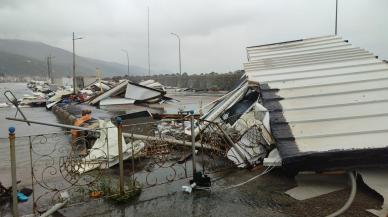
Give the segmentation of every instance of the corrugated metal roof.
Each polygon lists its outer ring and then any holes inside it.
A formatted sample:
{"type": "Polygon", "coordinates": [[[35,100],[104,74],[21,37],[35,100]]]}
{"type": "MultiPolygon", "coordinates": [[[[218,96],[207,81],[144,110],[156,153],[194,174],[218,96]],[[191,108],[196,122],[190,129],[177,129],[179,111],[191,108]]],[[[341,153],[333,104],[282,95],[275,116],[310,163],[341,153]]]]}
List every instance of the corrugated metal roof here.
{"type": "Polygon", "coordinates": [[[381,164],[388,164],[388,64],[369,52],[352,45],[347,41],[337,36],[327,36],[252,47],[247,48],[249,62],[244,64],[246,75],[250,82],[259,82],[261,89],[261,95],[264,106],[271,111],[271,128],[283,160],[283,165],[301,170],[308,169],[325,169],[342,168],[381,164]]]}

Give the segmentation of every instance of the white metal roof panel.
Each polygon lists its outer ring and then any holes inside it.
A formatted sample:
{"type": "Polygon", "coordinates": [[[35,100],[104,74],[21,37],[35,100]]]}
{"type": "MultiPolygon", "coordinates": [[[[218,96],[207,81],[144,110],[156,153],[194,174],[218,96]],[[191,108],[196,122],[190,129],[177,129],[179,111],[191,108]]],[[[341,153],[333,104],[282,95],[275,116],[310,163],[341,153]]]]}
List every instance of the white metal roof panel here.
{"type": "Polygon", "coordinates": [[[272,65],[277,66],[281,64],[288,64],[292,63],[295,64],[298,62],[305,62],[309,61],[311,62],[316,61],[320,61],[330,59],[339,59],[347,57],[351,57],[363,55],[372,55],[368,52],[360,49],[350,48],[352,49],[345,49],[329,51],[319,52],[310,52],[297,55],[291,55],[279,57],[268,58],[256,60],[245,64],[245,68],[255,68],[261,66],[266,68],[272,65]]]}
{"type": "Polygon", "coordinates": [[[306,44],[319,43],[321,43],[326,41],[341,40],[342,42],[342,38],[341,37],[325,36],[321,36],[323,37],[318,37],[298,40],[285,42],[276,43],[272,44],[262,45],[249,47],[247,48],[248,54],[253,51],[262,50],[271,50],[294,47],[297,46],[302,46],[306,44]]]}
{"type": "MultiPolygon", "coordinates": [[[[309,78],[292,79],[286,80],[271,81],[269,84],[271,88],[285,89],[288,88],[301,88],[309,86],[320,85],[327,85],[336,84],[340,85],[344,83],[351,82],[360,82],[370,80],[387,79],[388,75],[387,71],[373,71],[371,72],[363,72],[359,73],[345,74],[334,76],[321,76],[309,78]]],[[[259,79],[252,79],[251,81],[258,82],[259,79]]]]}
{"type": "MultiPolygon", "coordinates": [[[[318,120],[323,120],[340,119],[346,117],[353,117],[375,115],[382,114],[386,114],[388,111],[386,108],[388,108],[388,100],[382,100],[368,103],[364,103],[343,105],[338,105],[330,107],[326,107],[316,108],[312,109],[310,108],[295,110],[281,110],[283,116],[287,117],[287,122],[311,121],[318,120]],[[320,115],[325,114],[325,117],[320,115]]],[[[283,119],[279,120],[276,119],[276,112],[273,112],[272,117],[273,121],[285,122],[283,119]]]]}
{"type": "Polygon", "coordinates": [[[372,54],[351,44],[337,36],[321,37],[246,48],[250,62],[243,64],[249,81],[259,83],[262,91],[262,99],[264,106],[271,111],[271,127],[273,135],[277,142],[280,153],[286,166],[301,169],[322,169],[343,168],[388,163],[388,64],[378,59],[372,54]]]}

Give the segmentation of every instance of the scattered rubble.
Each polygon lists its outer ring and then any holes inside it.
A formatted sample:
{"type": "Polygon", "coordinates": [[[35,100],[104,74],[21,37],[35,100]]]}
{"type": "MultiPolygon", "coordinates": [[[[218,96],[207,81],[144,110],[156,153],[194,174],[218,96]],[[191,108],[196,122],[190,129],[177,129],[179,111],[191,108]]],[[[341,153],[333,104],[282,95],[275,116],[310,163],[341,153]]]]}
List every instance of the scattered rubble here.
{"type": "MultiPolygon", "coordinates": [[[[111,167],[119,163],[118,154],[119,156],[118,145],[118,134],[118,130],[116,126],[110,121],[99,120],[98,122],[100,130],[103,129],[98,139],[94,143],[90,149],[89,154],[85,157],[83,162],[86,162],[82,165],[82,169],[77,171],[86,172],[98,168],[106,168],[111,167]],[[103,161],[107,163],[101,166],[101,160],[105,160],[103,161]],[[106,160],[108,158],[108,163],[106,160]]],[[[122,137],[123,145],[123,161],[133,156],[136,156],[145,146],[144,142],[137,140],[127,143],[125,141],[124,136],[122,137]]]]}
{"type": "MultiPolygon", "coordinates": [[[[342,212],[348,208],[355,195],[355,171],[359,173],[366,184],[386,198],[387,180],[386,169],[366,170],[359,168],[382,166],[387,164],[386,125],[382,118],[387,118],[384,110],[386,103],[386,84],[380,78],[386,79],[388,66],[371,54],[358,48],[348,48],[349,43],[336,36],[330,36],[247,48],[249,60],[245,65],[245,73],[234,89],[205,107],[211,107],[207,113],[190,120],[186,117],[190,112],[155,116],[145,111],[120,116],[127,125],[122,136],[124,160],[133,156],[138,157],[142,150],[148,151],[144,140],[187,145],[193,144],[194,153],[196,147],[214,148],[220,150],[226,158],[242,169],[263,164],[266,168],[264,175],[276,167],[281,167],[293,176],[302,171],[320,172],[325,171],[347,171],[353,187],[347,203],[337,212],[342,212]],[[136,125],[142,122],[149,122],[149,128],[142,126],[140,131],[136,125]],[[370,78],[359,72],[375,73],[375,77],[370,78]],[[330,48],[325,45],[328,41],[339,46],[330,48]],[[326,59],[319,60],[318,50],[326,59]],[[375,89],[371,88],[374,82],[380,82],[375,89]],[[336,58],[330,57],[337,52],[342,53],[336,58]],[[372,82],[370,85],[358,86],[364,82],[372,82]],[[354,57],[354,53],[361,55],[364,59],[354,57]],[[210,140],[199,140],[204,136],[210,140]],[[156,122],[156,118],[164,121],[156,122]],[[373,70],[366,71],[371,66],[373,70]]],[[[54,91],[48,89],[46,83],[34,82],[28,84],[31,89],[39,93],[32,97],[27,95],[21,100],[21,104],[33,106],[44,102],[46,107],[60,113],[59,107],[69,104],[78,104],[101,107],[118,105],[163,103],[172,99],[166,96],[166,88],[158,82],[151,80],[135,83],[128,80],[112,82],[98,80],[74,94],[72,89],[60,88],[54,91]]],[[[85,172],[98,168],[107,168],[118,164],[118,147],[117,128],[111,120],[95,119],[96,124],[88,126],[102,130],[85,152],[81,172],[85,172]],[[108,163],[101,165],[101,159],[108,163]]],[[[285,192],[300,201],[343,189],[347,186],[343,175],[311,175],[299,174],[295,178],[299,186],[285,192]]],[[[388,206],[386,200],[381,210],[370,210],[374,215],[387,216],[388,206]]],[[[168,150],[161,145],[156,151],[165,155],[168,150]]],[[[191,155],[186,153],[182,158],[182,162],[191,155]]],[[[75,124],[78,117],[71,117],[75,124]]]]}
{"type": "MultiPolygon", "coordinates": [[[[33,91],[33,96],[26,96],[19,100],[21,105],[28,106],[46,106],[47,109],[50,109],[56,104],[63,101],[69,103],[84,103],[96,106],[100,106],[121,105],[141,103],[163,103],[172,100],[171,98],[165,96],[166,94],[166,88],[161,84],[153,80],[149,80],[143,81],[137,84],[128,80],[112,81],[98,79],[92,83],[81,89],[75,94],[73,88],[68,86],[62,86],[52,85],[48,82],[44,81],[32,81],[27,84],[27,87],[33,91]]],[[[2,107],[8,106],[5,103],[2,107]]]]}

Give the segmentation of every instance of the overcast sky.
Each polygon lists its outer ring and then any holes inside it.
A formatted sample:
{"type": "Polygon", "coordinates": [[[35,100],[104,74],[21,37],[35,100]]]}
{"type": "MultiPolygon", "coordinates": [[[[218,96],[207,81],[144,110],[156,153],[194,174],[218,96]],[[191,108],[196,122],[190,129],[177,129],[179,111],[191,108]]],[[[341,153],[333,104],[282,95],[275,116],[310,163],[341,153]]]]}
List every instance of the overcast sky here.
{"type": "MultiPolygon", "coordinates": [[[[245,47],[255,45],[334,34],[335,0],[191,0],[87,0],[0,0],[0,37],[39,41],[68,50],[72,50],[71,35],[73,31],[84,39],[76,42],[76,48],[79,55],[126,64],[126,58],[121,49],[128,49],[131,64],[147,68],[147,5],[150,9],[151,66],[153,71],[169,73],[178,71],[178,46],[177,39],[169,33],[174,32],[181,36],[182,44],[182,70],[189,73],[218,72],[226,72],[242,68],[242,63],[246,61],[245,47]]],[[[371,51],[383,58],[388,60],[388,0],[339,0],[339,34],[354,44],[371,51]]]]}

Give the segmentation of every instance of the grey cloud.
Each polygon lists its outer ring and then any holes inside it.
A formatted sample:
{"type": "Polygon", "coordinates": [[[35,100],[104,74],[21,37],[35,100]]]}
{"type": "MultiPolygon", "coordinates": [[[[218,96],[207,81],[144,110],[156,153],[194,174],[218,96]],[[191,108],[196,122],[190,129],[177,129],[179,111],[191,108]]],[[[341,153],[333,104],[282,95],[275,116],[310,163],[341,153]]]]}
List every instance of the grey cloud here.
{"type": "MultiPolygon", "coordinates": [[[[245,60],[245,46],[334,34],[334,12],[335,0],[244,0],[240,1],[230,0],[198,0],[194,1],[170,0],[150,0],[146,1],[130,0],[114,0],[110,1],[98,0],[58,0],[54,1],[46,0],[0,0],[0,37],[39,41],[66,49],[71,50],[71,33],[74,31],[86,39],[77,42],[77,50],[80,55],[125,63],[124,54],[120,51],[123,47],[129,51],[131,63],[145,67],[147,63],[146,16],[146,7],[150,6],[151,48],[151,63],[154,70],[160,72],[176,72],[178,68],[177,61],[177,41],[169,32],[179,33],[182,39],[182,51],[183,70],[193,74],[212,71],[223,72],[242,68],[242,64],[245,60]]],[[[386,27],[388,0],[340,0],[339,33],[352,42],[376,53],[383,58],[388,58],[388,31],[386,27]]]]}

